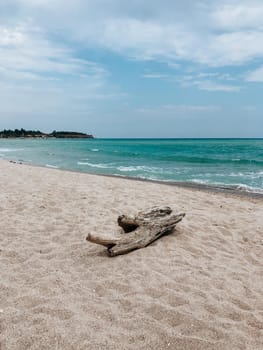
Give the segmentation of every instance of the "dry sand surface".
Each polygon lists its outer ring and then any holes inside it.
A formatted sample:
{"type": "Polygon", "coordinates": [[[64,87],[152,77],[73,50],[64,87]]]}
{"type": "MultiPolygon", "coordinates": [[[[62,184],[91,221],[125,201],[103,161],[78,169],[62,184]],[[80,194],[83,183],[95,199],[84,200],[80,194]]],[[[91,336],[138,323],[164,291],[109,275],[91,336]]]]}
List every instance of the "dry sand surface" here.
{"type": "Polygon", "coordinates": [[[0,267],[1,271],[0,290],[0,350],[49,349],[73,350],[124,349],[177,349],[195,350],[202,349],[263,349],[263,200],[208,192],[165,185],[40,168],[0,161],[0,267]],[[113,258],[108,257],[104,247],[86,242],[85,237],[90,231],[110,236],[119,234],[116,222],[117,216],[124,213],[133,213],[155,205],[170,205],[175,212],[186,211],[186,216],[173,233],[162,238],[146,248],[113,258]]]}

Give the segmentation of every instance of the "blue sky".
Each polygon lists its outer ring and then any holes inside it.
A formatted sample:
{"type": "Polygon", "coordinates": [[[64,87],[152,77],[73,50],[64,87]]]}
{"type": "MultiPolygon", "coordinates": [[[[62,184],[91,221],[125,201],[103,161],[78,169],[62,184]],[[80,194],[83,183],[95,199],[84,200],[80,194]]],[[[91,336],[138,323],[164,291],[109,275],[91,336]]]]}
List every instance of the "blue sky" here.
{"type": "Polygon", "coordinates": [[[91,132],[98,137],[263,137],[263,104],[262,100],[263,74],[263,2],[251,0],[144,0],[67,0],[0,0],[0,129],[21,127],[46,131],[59,130],[70,130],[91,132]]]}

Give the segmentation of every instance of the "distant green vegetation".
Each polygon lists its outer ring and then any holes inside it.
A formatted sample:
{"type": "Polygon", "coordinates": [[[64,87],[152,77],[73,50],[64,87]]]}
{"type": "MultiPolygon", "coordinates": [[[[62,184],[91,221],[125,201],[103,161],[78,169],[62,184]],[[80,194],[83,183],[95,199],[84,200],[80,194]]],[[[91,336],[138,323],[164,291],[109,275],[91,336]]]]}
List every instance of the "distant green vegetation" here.
{"type": "Polygon", "coordinates": [[[26,130],[22,128],[19,130],[20,129],[10,130],[11,129],[0,131],[0,137],[4,138],[15,137],[25,137],[29,136],[33,137],[38,136],[38,137],[43,135],[43,133],[38,130],[36,131],[30,130],[26,130]]]}
{"type": "Polygon", "coordinates": [[[77,132],[67,131],[57,131],[55,130],[51,133],[44,133],[38,130],[37,131],[33,130],[26,130],[22,128],[21,129],[9,130],[11,129],[0,131],[0,138],[34,138],[32,137],[51,138],[95,138],[92,136],[94,135],[77,132]]]}
{"type": "Polygon", "coordinates": [[[93,138],[93,135],[78,132],[66,131],[54,131],[48,136],[59,138],[93,138]]]}

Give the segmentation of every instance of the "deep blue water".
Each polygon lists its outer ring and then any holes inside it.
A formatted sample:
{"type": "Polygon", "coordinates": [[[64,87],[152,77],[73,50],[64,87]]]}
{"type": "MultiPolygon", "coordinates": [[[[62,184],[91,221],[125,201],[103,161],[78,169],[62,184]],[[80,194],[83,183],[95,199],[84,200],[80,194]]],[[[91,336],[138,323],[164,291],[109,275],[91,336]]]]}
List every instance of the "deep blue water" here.
{"type": "Polygon", "coordinates": [[[263,139],[92,139],[75,140],[71,139],[0,139],[0,158],[24,162],[32,164],[80,171],[89,173],[118,175],[165,181],[176,181],[233,187],[255,192],[263,192],[263,139]]]}

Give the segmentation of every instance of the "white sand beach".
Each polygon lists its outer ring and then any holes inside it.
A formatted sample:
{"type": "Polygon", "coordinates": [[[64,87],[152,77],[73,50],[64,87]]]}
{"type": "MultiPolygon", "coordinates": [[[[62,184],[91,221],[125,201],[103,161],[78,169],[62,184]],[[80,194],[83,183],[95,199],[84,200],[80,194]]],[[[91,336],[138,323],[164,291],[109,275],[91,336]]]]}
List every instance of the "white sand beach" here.
{"type": "Polygon", "coordinates": [[[1,271],[0,288],[0,350],[56,350],[100,350],[141,349],[158,350],[165,349],[188,350],[263,349],[263,202],[261,198],[240,197],[235,195],[198,190],[147,182],[77,173],[12,163],[0,160],[0,267],[1,271]],[[112,258],[108,257],[104,247],[90,243],[85,240],[88,233],[95,233],[110,237],[120,233],[115,219],[121,214],[132,213],[156,205],[168,205],[176,212],[185,212],[186,216],[173,233],[158,240],[146,248],[112,258]]]}

